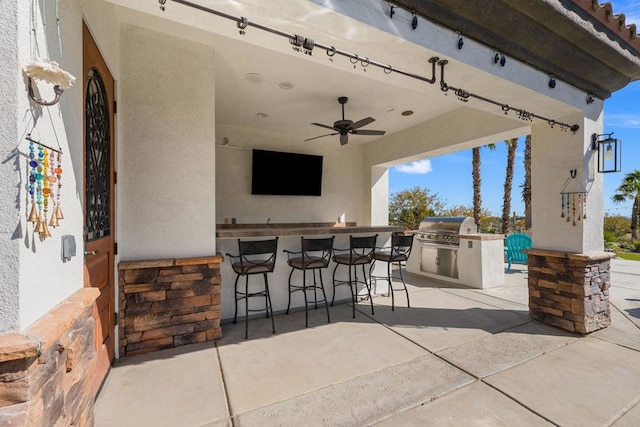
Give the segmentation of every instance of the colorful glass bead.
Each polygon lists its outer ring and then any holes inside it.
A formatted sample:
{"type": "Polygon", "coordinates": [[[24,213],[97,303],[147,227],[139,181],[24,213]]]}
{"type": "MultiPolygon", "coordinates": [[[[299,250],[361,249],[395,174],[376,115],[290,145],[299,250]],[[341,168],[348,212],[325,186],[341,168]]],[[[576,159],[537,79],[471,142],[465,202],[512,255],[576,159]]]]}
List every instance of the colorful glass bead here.
{"type": "Polygon", "coordinates": [[[58,174],[62,174],[63,171],[62,168],[59,167],[55,169],[55,173],[58,174]]]}
{"type": "Polygon", "coordinates": [[[37,161],[33,160],[32,159],[29,163],[29,166],[33,168],[34,168],[38,167],[39,163],[37,161]]]}
{"type": "Polygon", "coordinates": [[[42,191],[43,195],[46,197],[48,197],[50,195],[51,191],[49,188],[44,188],[42,191]]]}
{"type": "Polygon", "coordinates": [[[34,183],[36,180],[36,178],[32,173],[29,177],[29,181],[32,183],[34,183]]]}
{"type": "Polygon", "coordinates": [[[54,183],[58,180],[57,179],[55,176],[48,176],[47,179],[49,182],[54,183]]]}
{"type": "Polygon", "coordinates": [[[37,173],[36,175],[36,179],[38,180],[42,180],[43,175],[41,174],[43,173],[37,173]]]}

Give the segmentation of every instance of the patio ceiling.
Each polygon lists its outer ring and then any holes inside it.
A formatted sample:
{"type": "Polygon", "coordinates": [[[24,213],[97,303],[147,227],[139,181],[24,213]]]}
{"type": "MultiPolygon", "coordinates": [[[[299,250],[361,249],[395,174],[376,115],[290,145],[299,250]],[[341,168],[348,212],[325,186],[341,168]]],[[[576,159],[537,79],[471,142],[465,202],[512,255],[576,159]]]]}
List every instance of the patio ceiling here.
{"type": "MultiPolygon", "coordinates": [[[[354,121],[370,116],[377,120],[365,128],[385,130],[389,135],[420,124],[457,109],[467,107],[481,110],[503,118],[499,107],[477,101],[462,103],[451,93],[444,95],[437,84],[433,85],[393,73],[385,74],[382,69],[349,62],[348,58],[336,56],[332,62],[323,50],[316,48],[312,56],[293,51],[287,39],[251,27],[247,28],[246,35],[240,35],[235,22],[168,1],[165,12],[159,12],[155,1],[133,6],[123,0],[109,0],[122,7],[118,10],[123,22],[145,27],[214,46],[216,53],[216,123],[295,135],[300,141],[331,132],[309,124],[315,122],[330,125],[341,117],[341,110],[336,98],[347,95],[346,118],[354,121]],[[245,78],[250,73],[259,74],[258,82],[245,78]],[[293,89],[281,89],[280,82],[292,83],[293,89]],[[400,113],[407,110],[414,111],[413,115],[405,116],[400,113]]],[[[509,66],[500,69],[488,60],[479,68],[466,64],[464,59],[455,47],[456,33],[425,20],[413,34],[415,39],[397,37],[407,29],[395,27],[399,22],[386,19],[388,4],[384,2],[370,6],[371,13],[362,17],[365,22],[389,21],[382,30],[348,17],[348,10],[342,15],[311,2],[270,1],[265,7],[265,2],[227,2],[201,0],[197,3],[236,17],[243,16],[254,22],[292,34],[299,34],[325,44],[425,77],[432,77],[428,60],[432,55],[449,59],[445,76],[449,83],[487,97],[557,120],[578,110],[569,104],[576,101],[567,91],[551,93],[546,87],[549,75],[533,68],[520,67],[516,76],[509,66]],[[436,54],[420,44],[417,38],[438,37],[437,48],[444,48],[444,53],[436,54]],[[495,76],[503,75],[518,82],[514,83],[495,76]]],[[[464,49],[471,49],[472,55],[492,55],[493,49],[469,39],[464,49]]],[[[352,136],[349,144],[364,144],[380,138],[372,136],[352,136]]],[[[316,140],[308,144],[338,144],[337,137],[316,140]]],[[[515,130],[524,124],[513,115],[515,130]]]]}

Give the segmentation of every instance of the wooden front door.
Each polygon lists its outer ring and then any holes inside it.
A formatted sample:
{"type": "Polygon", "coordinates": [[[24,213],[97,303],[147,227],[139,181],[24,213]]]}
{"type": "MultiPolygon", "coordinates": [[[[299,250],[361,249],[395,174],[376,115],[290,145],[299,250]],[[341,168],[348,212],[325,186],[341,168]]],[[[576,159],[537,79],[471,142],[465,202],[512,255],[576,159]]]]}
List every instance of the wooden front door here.
{"type": "Polygon", "coordinates": [[[84,118],[83,123],[84,139],[84,209],[85,287],[96,287],[101,290],[94,312],[96,332],[97,367],[94,378],[94,387],[97,391],[106,375],[114,356],[115,309],[114,284],[114,195],[114,80],[105,63],[87,27],[83,23],[83,90],[84,118]]]}

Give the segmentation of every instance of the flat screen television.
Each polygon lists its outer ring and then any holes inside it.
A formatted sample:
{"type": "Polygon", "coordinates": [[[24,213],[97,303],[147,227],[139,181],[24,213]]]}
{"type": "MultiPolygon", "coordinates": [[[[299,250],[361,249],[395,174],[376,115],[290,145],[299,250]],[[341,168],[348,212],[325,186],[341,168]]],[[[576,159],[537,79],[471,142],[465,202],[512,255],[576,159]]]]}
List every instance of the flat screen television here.
{"type": "Polygon", "coordinates": [[[307,196],[321,196],[323,156],[253,149],[252,157],[252,195],[284,195],[307,196]]]}

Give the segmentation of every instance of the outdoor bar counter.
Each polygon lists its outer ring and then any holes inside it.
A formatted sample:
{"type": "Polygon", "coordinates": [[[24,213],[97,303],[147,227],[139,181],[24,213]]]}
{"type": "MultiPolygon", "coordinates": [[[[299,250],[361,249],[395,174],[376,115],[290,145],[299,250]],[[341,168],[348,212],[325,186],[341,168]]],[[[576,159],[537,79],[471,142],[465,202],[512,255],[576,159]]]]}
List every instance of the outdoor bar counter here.
{"type": "Polygon", "coordinates": [[[216,239],[235,238],[268,237],[283,236],[308,236],[369,233],[384,233],[403,232],[405,227],[399,226],[358,226],[352,222],[344,223],[285,223],[263,224],[217,224],[216,239]]]}
{"type": "MultiPolygon", "coordinates": [[[[238,240],[265,240],[279,236],[276,264],[273,273],[268,274],[269,285],[274,312],[286,311],[288,299],[288,280],[291,269],[287,263],[287,256],[282,250],[300,251],[301,237],[317,238],[335,236],[334,248],[349,249],[349,236],[365,236],[378,235],[377,247],[389,246],[391,233],[405,231],[403,226],[359,226],[352,222],[340,223],[328,223],[217,224],[216,228],[216,250],[222,254],[238,254],[238,240]]],[[[221,306],[223,319],[232,319],[234,314],[234,284],[236,276],[231,267],[230,260],[226,257],[220,268],[222,279],[222,301],[221,306]]],[[[330,301],[333,295],[332,276],[335,265],[332,261],[328,268],[322,272],[325,290],[330,301]]],[[[351,300],[348,286],[337,287],[336,301],[351,300]]],[[[300,291],[292,295],[291,308],[300,308],[304,306],[304,301],[300,291]]],[[[377,279],[375,283],[375,292],[379,294],[388,292],[386,280],[377,279]]],[[[374,271],[375,276],[386,275],[386,265],[377,265],[374,271]]],[[[336,277],[343,280],[347,277],[347,268],[339,267],[336,277]]],[[[250,277],[250,283],[262,283],[262,274],[250,277]]],[[[300,283],[303,275],[298,271],[293,274],[294,282],[300,283]]],[[[243,301],[238,306],[238,315],[243,318],[245,310],[243,301]]],[[[244,284],[244,276],[238,282],[244,284]]],[[[276,318],[276,332],[278,327],[276,318]]],[[[251,335],[251,324],[249,332],[251,335]]]]}

